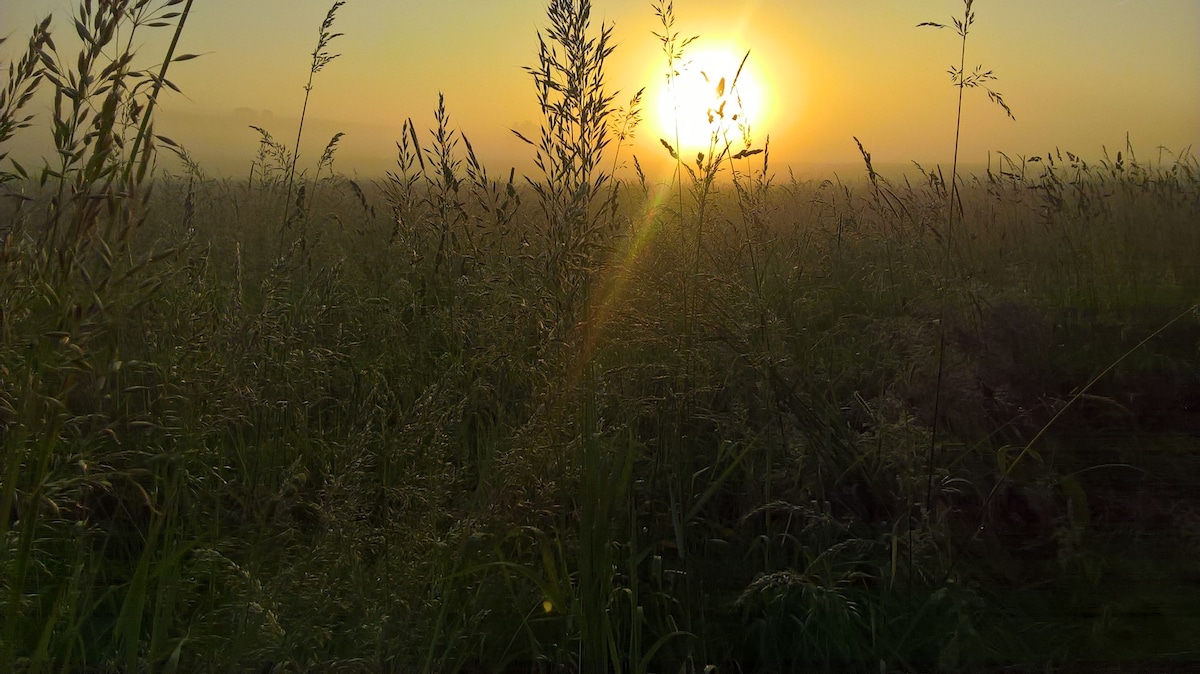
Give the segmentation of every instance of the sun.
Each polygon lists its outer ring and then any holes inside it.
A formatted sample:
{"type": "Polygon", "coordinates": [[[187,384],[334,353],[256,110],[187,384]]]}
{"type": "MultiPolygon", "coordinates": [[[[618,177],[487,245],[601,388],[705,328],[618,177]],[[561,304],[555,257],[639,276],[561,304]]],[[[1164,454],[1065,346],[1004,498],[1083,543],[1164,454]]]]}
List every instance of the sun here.
{"type": "Polygon", "coordinates": [[[707,152],[714,142],[721,148],[727,142],[740,149],[744,141],[763,123],[766,110],[766,92],[749,52],[727,47],[697,48],[687,52],[677,68],[677,76],[668,79],[658,91],[656,105],[658,131],[664,140],[686,153],[707,152]]]}

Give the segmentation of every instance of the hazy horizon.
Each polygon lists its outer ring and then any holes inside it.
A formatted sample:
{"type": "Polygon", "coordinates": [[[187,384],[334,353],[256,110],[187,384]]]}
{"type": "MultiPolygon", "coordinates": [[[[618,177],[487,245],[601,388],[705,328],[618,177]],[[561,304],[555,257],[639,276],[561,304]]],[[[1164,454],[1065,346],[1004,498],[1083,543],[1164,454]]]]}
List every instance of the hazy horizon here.
{"type": "MultiPolygon", "coordinates": [[[[921,20],[948,23],[962,12],[961,0],[879,5],[754,1],[735,6],[710,0],[674,3],[680,37],[700,36],[689,49],[750,50],[748,62],[763,91],[763,110],[752,123],[755,146],[770,136],[771,164],[777,174],[862,164],[854,137],[859,137],[882,173],[918,162],[929,169],[952,159],[957,92],[945,70],[957,61],[959,42],[953,30],[916,29],[921,20]]],[[[1125,148],[1127,138],[1142,159],[1157,158],[1160,146],[1175,154],[1200,141],[1200,4],[1189,0],[1063,0],[1050,4],[1033,0],[979,1],[967,48],[967,70],[981,65],[999,78],[990,84],[1014,110],[1014,122],[980,90],[966,91],[960,162],[979,168],[998,150],[1014,157],[1067,149],[1091,161],[1125,148]]],[[[411,116],[419,131],[431,128],[439,93],[444,93],[452,125],[467,135],[493,174],[512,166],[531,175],[533,151],[510,132],[511,128],[532,135],[540,122],[532,80],[522,67],[536,62],[537,31],[546,25],[543,0],[497,4],[476,1],[412,6],[378,0],[351,0],[338,11],[330,52],[341,55],[315,76],[301,150],[301,168],[311,168],[334,132],[344,132],[334,167],[339,173],[375,178],[393,166],[403,121],[411,116]]],[[[293,145],[318,28],[332,3],[327,0],[259,0],[251,5],[233,0],[209,0],[194,6],[178,50],[203,57],[172,65],[169,76],[184,92],[162,97],[156,131],[183,144],[210,176],[245,175],[259,145],[251,124],[264,127],[289,147],[293,145]]],[[[617,47],[607,65],[608,85],[620,107],[642,86],[653,99],[667,67],[654,32],[663,30],[647,0],[615,0],[593,3],[593,31],[612,21],[617,47]]],[[[60,54],[73,54],[72,1],[42,0],[2,5],[0,58],[7,63],[23,50],[33,23],[52,11],[60,54]]],[[[621,152],[625,161],[636,155],[650,173],[670,160],[658,139],[665,134],[655,118],[655,100],[647,100],[635,141],[621,152]]],[[[8,146],[23,163],[49,154],[45,126],[20,132],[8,146]]],[[[141,48],[148,62],[161,57],[167,31],[157,31],[141,48]]],[[[49,116],[50,100],[38,98],[28,108],[43,120],[49,116]]],[[[174,158],[165,155],[158,163],[171,169],[174,158]]]]}

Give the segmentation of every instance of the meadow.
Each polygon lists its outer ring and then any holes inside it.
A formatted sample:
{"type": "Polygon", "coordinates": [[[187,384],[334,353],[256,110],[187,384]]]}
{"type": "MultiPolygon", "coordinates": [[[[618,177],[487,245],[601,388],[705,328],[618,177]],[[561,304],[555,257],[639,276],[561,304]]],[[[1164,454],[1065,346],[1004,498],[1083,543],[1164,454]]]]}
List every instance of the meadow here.
{"type": "MultiPolygon", "coordinates": [[[[180,55],[172,47],[155,63],[122,48],[136,31],[184,31],[191,0],[83,2],[76,26],[82,52],[59,58],[47,23],[37,27],[0,96],[0,148],[17,133],[52,133],[57,153],[46,167],[0,166],[0,667],[17,671],[501,672],[1184,671],[1200,662],[1200,489],[1200,162],[1189,152],[1104,151],[1096,162],[1058,147],[1034,157],[993,156],[982,175],[959,175],[955,167],[916,167],[915,178],[890,180],[874,172],[867,147],[860,176],[803,181],[772,165],[767,141],[715,133],[708,152],[676,158],[675,180],[649,181],[622,145],[637,128],[640,100],[615,101],[604,87],[611,28],[589,22],[589,2],[552,0],[531,81],[544,115],[540,136],[527,139],[540,173],[488,172],[444,105],[404,127],[393,172],[376,181],[352,180],[334,170],[338,137],[310,167],[266,128],[247,177],[211,180],[181,145],[153,133],[154,105],[180,55]],[[53,97],[50,124],[28,126],[35,96],[53,97]]],[[[657,3],[666,73],[688,50],[669,3],[657,3]]],[[[314,52],[308,93],[316,96],[336,38],[334,2],[314,52]]],[[[959,92],[991,86],[960,69],[959,92]]],[[[970,1],[956,27],[967,40],[970,1]]]]}

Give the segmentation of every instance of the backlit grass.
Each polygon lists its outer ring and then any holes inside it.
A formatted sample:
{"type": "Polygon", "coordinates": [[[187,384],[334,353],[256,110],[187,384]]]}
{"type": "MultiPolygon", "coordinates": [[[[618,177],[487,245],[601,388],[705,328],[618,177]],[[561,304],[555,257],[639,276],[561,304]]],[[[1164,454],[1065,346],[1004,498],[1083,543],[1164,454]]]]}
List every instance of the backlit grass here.
{"type": "MultiPolygon", "coordinates": [[[[1197,661],[1194,557],[1200,550],[1200,321],[1200,174],[1191,153],[1145,163],[1128,146],[1095,162],[1058,148],[1036,157],[995,157],[985,175],[948,177],[937,167],[891,182],[866,163],[863,179],[799,181],[776,174],[766,137],[717,138],[702,158],[681,157],[669,185],[621,169],[640,101],[617,113],[603,74],[612,28],[591,24],[587,2],[551,2],[539,62],[529,69],[545,121],[531,148],[542,172],[529,178],[485,169],[442,101],[431,102],[433,123],[407,122],[393,171],[378,181],[352,181],[333,170],[337,138],[309,174],[265,128],[250,180],[213,180],[173,142],[154,136],[148,113],[163,62],[93,76],[111,87],[70,87],[95,60],[56,56],[41,25],[0,100],[0,145],[24,129],[26,93],[38,87],[62,101],[55,133],[63,161],[49,168],[7,166],[0,201],[0,569],[4,664],[20,671],[916,671],[1188,664],[1197,661]]],[[[85,52],[112,53],[103,36],[145,26],[183,3],[84,3],[85,52]]],[[[682,57],[672,7],[659,3],[666,64],[682,57]]],[[[335,2],[320,33],[332,40],[335,2]]],[[[162,20],[180,31],[187,12],[162,20]]]]}

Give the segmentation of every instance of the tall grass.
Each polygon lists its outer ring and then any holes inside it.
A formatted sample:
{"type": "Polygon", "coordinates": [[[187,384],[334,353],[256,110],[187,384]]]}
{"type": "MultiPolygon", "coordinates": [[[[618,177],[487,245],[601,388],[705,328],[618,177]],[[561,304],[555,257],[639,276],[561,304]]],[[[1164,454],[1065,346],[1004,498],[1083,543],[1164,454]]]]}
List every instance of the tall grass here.
{"type": "MultiPolygon", "coordinates": [[[[0,144],[23,132],[36,87],[57,98],[62,154],[40,172],[13,164],[1,189],[0,374],[2,663],[15,670],[512,671],[902,671],[1043,668],[1090,661],[1172,664],[1194,660],[1190,560],[1200,539],[1195,492],[1196,376],[1200,169],[1190,152],[1142,163],[1129,146],[1094,163],[1065,150],[1001,160],[980,177],[920,167],[918,178],[892,182],[868,164],[864,182],[777,180],[769,153],[730,127],[698,161],[680,159],[673,184],[625,190],[619,159],[639,99],[619,114],[604,66],[616,39],[583,2],[551,2],[531,73],[544,124],[530,145],[539,174],[488,173],[441,96],[427,121],[405,120],[393,170],[378,182],[349,181],[320,159],[289,246],[276,247],[297,153],[261,129],[250,180],[212,181],[180,146],[152,134],[132,153],[163,70],[143,71],[121,55],[133,22],[183,25],[172,4],[80,5],[84,57],[58,58],[48,24],[39,23],[0,100],[0,144]],[[146,152],[173,146],[182,172],[156,171],[146,152]],[[954,263],[972,274],[946,273],[948,225],[955,229],[954,263]],[[70,63],[123,65],[81,74],[70,63]]],[[[671,5],[657,5],[669,75],[687,59],[671,5]]]]}
{"type": "MultiPolygon", "coordinates": [[[[958,175],[958,164],[962,125],[964,92],[970,88],[983,88],[991,100],[1003,109],[1010,119],[1016,119],[1001,95],[988,87],[987,83],[996,79],[991,70],[985,71],[981,65],[968,75],[965,68],[967,38],[975,19],[972,0],[964,0],[964,17],[952,19],[956,31],[960,39],[960,63],[948,70],[954,85],[958,90],[953,152],[950,179],[950,186],[947,196],[947,222],[944,237],[945,256],[942,275],[945,279],[951,272],[953,255],[955,250],[955,213],[959,198],[958,175]]],[[[944,372],[945,358],[945,334],[944,323],[939,323],[938,368],[937,385],[934,400],[934,425],[930,441],[926,507],[930,506],[932,497],[933,475],[938,427],[937,419],[941,401],[941,383],[944,372]]],[[[917,26],[944,29],[947,25],[934,22],[922,22],[917,26]]]]}
{"type": "Polygon", "coordinates": [[[125,360],[125,353],[138,345],[127,333],[164,278],[161,261],[173,254],[138,250],[132,238],[146,217],[151,191],[147,178],[156,142],[173,145],[170,139],[153,135],[152,115],[171,63],[191,59],[174,51],[192,3],[166,2],[81,3],[74,26],[81,45],[75,59],[57,52],[49,19],[39,23],[5,93],[1,141],[33,120],[18,115],[44,81],[53,86],[51,132],[58,162],[46,165],[35,178],[14,161],[9,186],[20,176],[40,188],[35,197],[6,192],[14,206],[4,238],[4,477],[0,533],[4,564],[5,639],[0,659],[31,671],[109,659],[133,670],[142,661],[169,662],[172,649],[165,632],[179,585],[178,562],[189,546],[179,535],[180,472],[186,451],[163,450],[158,461],[143,465],[139,459],[158,442],[145,436],[145,401],[155,395],[146,385],[153,376],[153,364],[125,360]],[[137,66],[131,45],[145,29],[174,28],[174,36],[157,73],[137,66]]]}
{"type": "MultiPolygon", "coordinates": [[[[285,208],[282,229],[286,229],[290,225],[289,218],[304,125],[315,76],[336,58],[339,54],[330,54],[327,50],[331,42],[343,34],[332,32],[337,12],[346,2],[333,2],[320,27],[317,45],[313,50],[308,80],[304,86],[305,93],[300,116],[294,148],[290,155],[290,163],[287,169],[287,193],[285,199],[285,208]]],[[[331,162],[334,149],[342,134],[338,133],[330,141],[318,164],[318,174],[323,165],[331,162]]],[[[299,205],[298,210],[303,208],[299,205]]]]}

